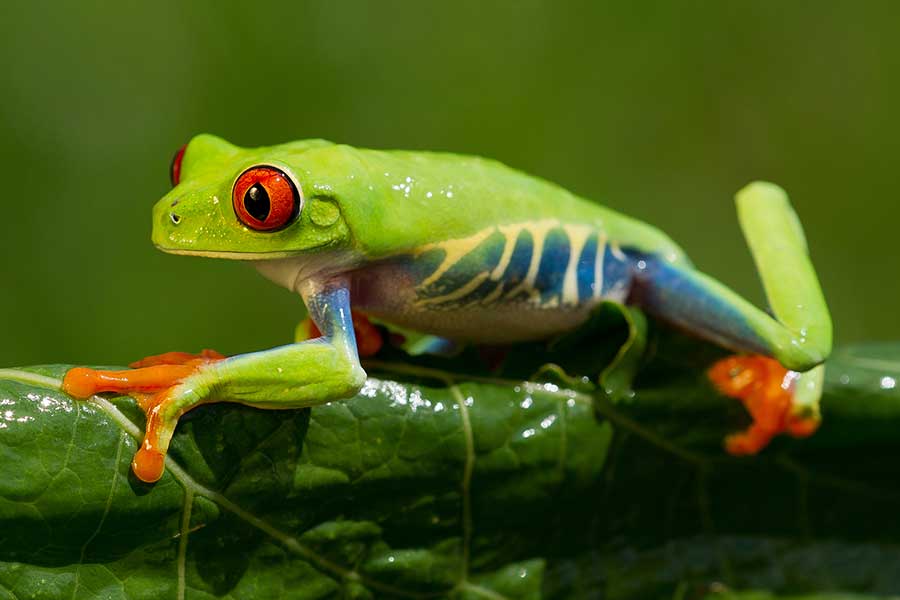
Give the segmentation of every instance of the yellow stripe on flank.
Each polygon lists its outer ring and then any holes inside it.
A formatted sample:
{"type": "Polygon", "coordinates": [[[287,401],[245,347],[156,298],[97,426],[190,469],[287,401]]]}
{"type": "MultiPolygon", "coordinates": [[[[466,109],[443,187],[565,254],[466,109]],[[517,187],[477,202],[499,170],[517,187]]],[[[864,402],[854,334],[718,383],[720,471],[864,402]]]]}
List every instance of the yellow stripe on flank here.
{"type": "Polygon", "coordinates": [[[490,227],[482,230],[466,238],[448,240],[420,247],[416,251],[417,256],[431,249],[440,248],[445,251],[445,255],[444,259],[437,269],[422,282],[418,287],[423,288],[437,281],[453,266],[476,247],[497,229],[494,227],[490,227]]]}
{"type": "Polygon", "coordinates": [[[416,303],[420,306],[426,306],[430,304],[441,304],[463,298],[479,287],[488,277],[488,272],[482,272],[472,278],[469,282],[447,294],[442,296],[422,299],[416,303]]]}
{"type": "Polygon", "coordinates": [[[482,299],[481,304],[484,305],[490,305],[500,297],[503,291],[504,286],[503,282],[498,282],[494,290],[493,290],[486,296],[482,299]]]}
{"type": "Polygon", "coordinates": [[[542,257],[545,238],[547,234],[550,230],[559,226],[559,222],[554,220],[545,220],[524,224],[524,228],[531,233],[533,240],[532,254],[530,258],[529,268],[523,281],[506,295],[507,298],[511,298],[525,290],[529,295],[534,296],[534,283],[539,270],[542,257]]]}
{"type": "Polygon", "coordinates": [[[590,227],[582,225],[564,225],[563,228],[569,239],[570,254],[564,277],[561,298],[562,304],[577,304],[579,300],[578,295],[578,289],[577,268],[583,247],[592,231],[590,227]]]}
{"type": "MultiPolygon", "coordinates": [[[[478,302],[483,305],[490,305],[503,297],[512,298],[524,291],[534,300],[539,300],[540,296],[534,288],[542,259],[546,237],[551,230],[561,226],[558,220],[541,220],[537,221],[509,224],[486,228],[468,237],[433,243],[419,247],[413,253],[418,256],[430,250],[441,249],[445,252],[444,258],[436,270],[421,282],[416,289],[420,291],[437,282],[456,264],[491,235],[499,231],[504,237],[504,247],[497,265],[489,271],[480,272],[464,285],[442,296],[419,299],[417,306],[437,305],[463,299],[488,279],[498,282],[496,288],[478,302]],[[510,265],[519,236],[524,231],[531,233],[532,251],[524,280],[504,294],[503,278],[510,265]]],[[[589,226],[573,224],[562,226],[569,240],[571,252],[565,275],[562,296],[555,301],[570,304],[578,303],[577,263],[584,246],[593,229],[589,226]]],[[[602,264],[600,272],[602,278],[602,264]]]]}
{"type": "Polygon", "coordinates": [[[497,265],[490,274],[490,280],[498,282],[495,288],[486,296],[481,300],[480,304],[485,305],[490,305],[499,298],[503,291],[504,286],[502,279],[510,262],[520,233],[524,227],[518,224],[514,225],[499,226],[498,229],[504,237],[505,243],[503,252],[497,265]]]}
{"type": "Polygon", "coordinates": [[[604,274],[604,261],[607,239],[606,233],[601,231],[598,235],[598,240],[594,271],[594,279],[592,285],[593,298],[597,299],[601,297],[604,274]]]}
{"type": "Polygon", "coordinates": [[[507,268],[511,259],[518,236],[523,228],[523,225],[513,225],[509,226],[501,226],[497,228],[504,237],[505,243],[503,252],[497,265],[491,273],[490,278],[496,281],[501,279],[507,268]]]}

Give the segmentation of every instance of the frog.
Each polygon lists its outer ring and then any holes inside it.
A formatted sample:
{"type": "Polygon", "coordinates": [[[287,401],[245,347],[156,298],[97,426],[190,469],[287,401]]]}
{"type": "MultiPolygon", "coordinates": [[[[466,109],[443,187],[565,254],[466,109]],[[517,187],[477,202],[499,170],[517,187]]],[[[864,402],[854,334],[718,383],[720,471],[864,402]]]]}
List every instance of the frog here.
{"type": "Polygon", "coordinates": [[[362,359],[379,351],[382,341],[376,322],[462,344],[506,345],[550,339],[578,329],[601,306],[622,306],[733,352],[709,369],[709,379],[723,394],[742,400],[753,420],[748,427],[725,438],[726,449],[733,454],[755,454],[777,434],[809,435],[818,427],[824,364],[831,350],[832,324],[800,222],[783,189],[769,182],[752,182],[736,194],[737,215],[764,287],[771,313],[767,313],[694,266],[682,249],[658,228],[579,196],[556,184],[489,159],[455,153],[367,149],[316,139],[259,147],[240,147],[212,134],[199,134],[177,152],[169,170],[173,187],[153,207],[151,240],[158,250],[172,254],[246,261],[273,282],[301,296],[310,320],[292,344],[228,357],[207,349],[200,353],[172,352],[151,356],[118,370],[72,367],[63,379],[62,390],[80,400],[102,393],[130,394],[147,415],[144,436],[131,465],[138,479],[152,484],[164,475],[166,455],[179,419],[193,408],[212,402],[234,402],[262,409],[306,408],[355,396],[367,380],[362,359]]]}

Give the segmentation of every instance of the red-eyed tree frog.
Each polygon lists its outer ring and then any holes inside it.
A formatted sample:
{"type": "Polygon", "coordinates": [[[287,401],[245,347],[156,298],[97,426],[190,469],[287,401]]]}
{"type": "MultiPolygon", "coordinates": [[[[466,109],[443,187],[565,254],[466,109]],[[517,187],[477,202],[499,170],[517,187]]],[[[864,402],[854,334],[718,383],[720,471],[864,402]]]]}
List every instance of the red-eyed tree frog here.
{"type": "Polygon", "coordinates": [[[740,354],[715,364],[709,375],[724,392],[742,399],[755,420],[750,428],[725,440],[731,453],[756,453],[778,432],[808,435],[817,426],[823,367],[831,347],[831,322],[807,249],[802,228],[783,191],[771,183],[753,182],[736,195],[739,218],[762,280],[774,317],[760,310],[712,278],[695,270],[681,249],[659,230],[579,197],[553,184],[484,158],[443,153],[366,150],[315,139],[259,148],[240,148],[212,135],[198,135],[179,151],[170,169],[174,188],[153,207],[152,242],[164,252],[251,261],[263,275],[303,297],[316,337],[281,347],[226,358],[209,350],[199,355],[174,352],[147,358],[120,372],[71,368],[62,388],[74,397],[85,398],[99,392],[122,392],[135,396],[147,415],[145,436],[132,465],[138,478],[150,482],[160,479],[168,446],[180,416],[202,403],[225,401],[270,409],[308,407],[353,396],[367,379],[358,357],[378,347],[366,315],[396,326],[461,342],[500,344],[550,338],[578,328],[603,301],[624,304],[740,354]]]}

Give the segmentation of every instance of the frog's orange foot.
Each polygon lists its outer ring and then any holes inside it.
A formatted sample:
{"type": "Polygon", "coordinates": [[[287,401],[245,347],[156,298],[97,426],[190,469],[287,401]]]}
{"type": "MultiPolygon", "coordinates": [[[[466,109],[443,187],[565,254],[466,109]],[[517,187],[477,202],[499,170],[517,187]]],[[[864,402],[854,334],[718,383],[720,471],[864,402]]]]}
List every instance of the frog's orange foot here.
{"type": "Polygon", "coordinates": [[[83,399],[98,393],[109,392],[132,395],[145,413],[147,420],[144,439],[132,462],[133,471],[138,478],[146,482],[155,482],[162,476],[167,448],[181,411],[172,409],[173,391],[183,380],[197,372],[201,367],[224,358],[221,354],[206,349],[198,355],[178,352],[172,352],[143,359],[132,364],[132,370],[97,370],[79,367],[68,370],[63,380],[62,390],[73,397],[83,399]]]}
{"type": "Polygon", "coordinates": [[[806,437],[815,432],[819,424],[818,416],[806,416],[795,410],[793,401],[796,373],[789,371],[774,359],[755,355],[728,357],[717,362],[709,369],[708,376],[717,389],[725,395],[739,399],[752,417],[753,423],[744,431],[730,435],[726,438],[725,445],[728,452],[734,455],[754,454],[766,447],[773,437],[782,433],[787,433],[795,437],[806,437]]]}

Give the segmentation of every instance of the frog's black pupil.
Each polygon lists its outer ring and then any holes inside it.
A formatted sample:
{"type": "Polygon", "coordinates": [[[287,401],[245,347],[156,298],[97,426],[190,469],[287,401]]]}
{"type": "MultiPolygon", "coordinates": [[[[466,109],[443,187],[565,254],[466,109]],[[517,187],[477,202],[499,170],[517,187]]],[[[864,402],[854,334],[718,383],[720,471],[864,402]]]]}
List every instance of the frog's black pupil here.
{"type": "Polygon", "coordinates": [[[257,182],[246,191],[244,198],[244,205],[247,213],[260,222],[264,222],[268,216],[271,208],[269,195],[266,190],[261,184],[257,182]]]}

